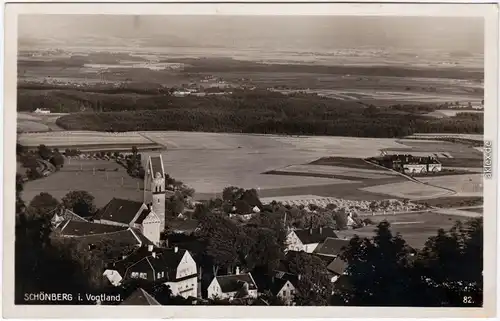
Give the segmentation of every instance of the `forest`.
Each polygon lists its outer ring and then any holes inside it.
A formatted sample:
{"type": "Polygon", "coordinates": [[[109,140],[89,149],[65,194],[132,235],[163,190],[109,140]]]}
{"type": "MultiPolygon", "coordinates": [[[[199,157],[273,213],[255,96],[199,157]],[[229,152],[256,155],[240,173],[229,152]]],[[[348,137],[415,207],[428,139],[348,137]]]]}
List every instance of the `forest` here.
{"type": "Polygon", "coordinates": [[[57,125],[68,130],[87,130],[120,132],[129,131],[163,130],[279,134],[342,136],[365,137],[400,137],[418,132],[423,133],[437,132],[446,133],[483,133],[483,115],[458,114],[454,117],[438,119],[424,115],[436,107],[425,105],[400,105],[389,107],[378,107],[357,102],[332,99],[304,93],[289,95],[263,90],[237,90],[230,94],[222,96],[188,97],[172,97],[168,91],[151,95],[138,94],[126,89],[118,94],[119,89],[90,92],[75,90],[18,90],[18,111],[31,111],[37,108],[49,108],[53,112],[71,112],[57,120],[57,125]]]}

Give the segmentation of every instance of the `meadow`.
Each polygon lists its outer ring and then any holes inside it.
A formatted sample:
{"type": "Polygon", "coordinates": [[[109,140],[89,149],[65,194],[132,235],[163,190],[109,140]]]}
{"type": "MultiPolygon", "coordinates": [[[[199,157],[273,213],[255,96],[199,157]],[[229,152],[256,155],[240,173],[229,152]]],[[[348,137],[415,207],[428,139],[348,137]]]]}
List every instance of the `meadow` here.
{"type": "MultiPolygon", "coordinates": [[[[437,235],[437,229],[442,228],[446,230],[450,229],[456,221],[463,221],[464,217],[440,214],[433,212],[427,213],[417,213],[413,214],[377,216],[370,217],[375,224],[385,220],[391,224],[391,230],[394,235],[398,233],[402,235],[406,242],[411,246],[417,249],[423,248],[428,238],[437,235]]],[[[362,228],[354,230],[338,231],[337,234],[340,238],[349,238],[355,235],[362,237],[371,237],[375,236],[375,226],[367,226],[362,228]]]]}
{"type": "Polygon", "coordinates": [[[37,180],[25,182],[22,198],[28,202],[41,192],[45,192],[50,194],[59,200],[69,192],[75,190],[83,190],[92,194],[95,198],[95,203],[98,208],[102,207],[108,203],[113,197],[142,201],[143,197],[143,181],[129,176],[124,168],[113,161],[97,160],[89,160],[71,159],[70,161],[66,160],[64,167],[60,170],[46,177],[37,180]]]}

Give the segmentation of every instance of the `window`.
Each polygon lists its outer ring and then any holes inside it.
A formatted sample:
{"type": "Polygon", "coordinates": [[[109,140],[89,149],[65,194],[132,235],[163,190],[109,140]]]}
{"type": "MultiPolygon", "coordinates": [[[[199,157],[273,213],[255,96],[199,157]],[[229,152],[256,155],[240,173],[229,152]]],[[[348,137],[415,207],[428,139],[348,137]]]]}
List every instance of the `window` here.
{"type": "Polygon", "coordinates": [[[132,272],[131,275],[132,278],[138,278],[139,277],[139,273],[137,272],[132,272]]]}
{"type": "Polygon", "coordinates": [[[143,279],[147,279],[147,273],[139,273],[139,277],[143,279]]]}
{"type": "Polygon", "coordinates": [[[160,199],[158,197],[157,202],[160,203],[160,199]]]}
{"type": "Polygon", "coordinates": [[[284,290],[286,291],[283,291],[283,295],[286,297],[288,292],[289,291],[284,290]]]}
{"type": "Polygon", "coordinates": [[[157,276],[158,279],[161,278],[161,273],[159,272],[158,271],[157,276]]]}
{"type": "Polygon", "coordinates": [[[291,290],[290,293],[293,297],[294,294],[294,290],[291,290]]]}

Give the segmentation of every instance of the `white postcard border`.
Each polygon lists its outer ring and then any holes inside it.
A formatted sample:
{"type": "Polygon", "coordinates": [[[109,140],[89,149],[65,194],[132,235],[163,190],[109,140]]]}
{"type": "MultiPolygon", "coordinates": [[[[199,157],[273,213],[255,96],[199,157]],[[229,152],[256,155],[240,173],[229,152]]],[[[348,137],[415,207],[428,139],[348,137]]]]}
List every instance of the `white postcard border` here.
{"type": "Polygon", "coordinates": [[[13,301],[14,279],[14,252],[15,192],[13,187],[15,183],[15,161],[16,113],[17,26],[17,14],[73,13],[78,14],[169,14],[184,15],[188,14],[255,15],[366,15],[417,16],[421,15],[458,16],[483,16],[485,20],[485,118],[484,139],[493,141],[493,150],[498,149],[498,50],[498,13],[496,5],[482,4],[377,4],[331,3],[309,4],[298,3],[288,4],[203,3],[193,4],[183,3],[145,4],[81,3],[73,4],[51,3],[7,4],[4,14],[5,19],[4,94],[4,176],[3,273],[3,307],[4,317],[28,318],[59,318],[63,317],[96,318],[196,318],[262,318],[347,317],[351,318],[368,317],[490,317],[496,314],[496,268],[497,248],[496,226],[498,166],[496,152],[493,161],[493,179],[484,181],[484,308],[394,308],[320,307],[265,307],[195,306],[187,308],[183,306],[144,307],[84,306],[14,306],[13,301]]]}

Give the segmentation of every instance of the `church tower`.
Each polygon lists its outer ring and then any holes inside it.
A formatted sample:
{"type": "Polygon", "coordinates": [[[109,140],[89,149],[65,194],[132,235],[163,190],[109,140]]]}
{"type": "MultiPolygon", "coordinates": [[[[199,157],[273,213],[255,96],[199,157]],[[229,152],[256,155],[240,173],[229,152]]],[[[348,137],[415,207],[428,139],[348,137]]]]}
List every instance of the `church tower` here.
{"type": "Polygon", "coordinates": [[[144,187],[144,203],[150,207],[153,212],[157,215],[161,222],[160,227],[160,231],[163,231],[165,226],[165,175],[162,157],[160,156],[150,156],[147,161],[147,165],[145,170],[144,187]]]}

